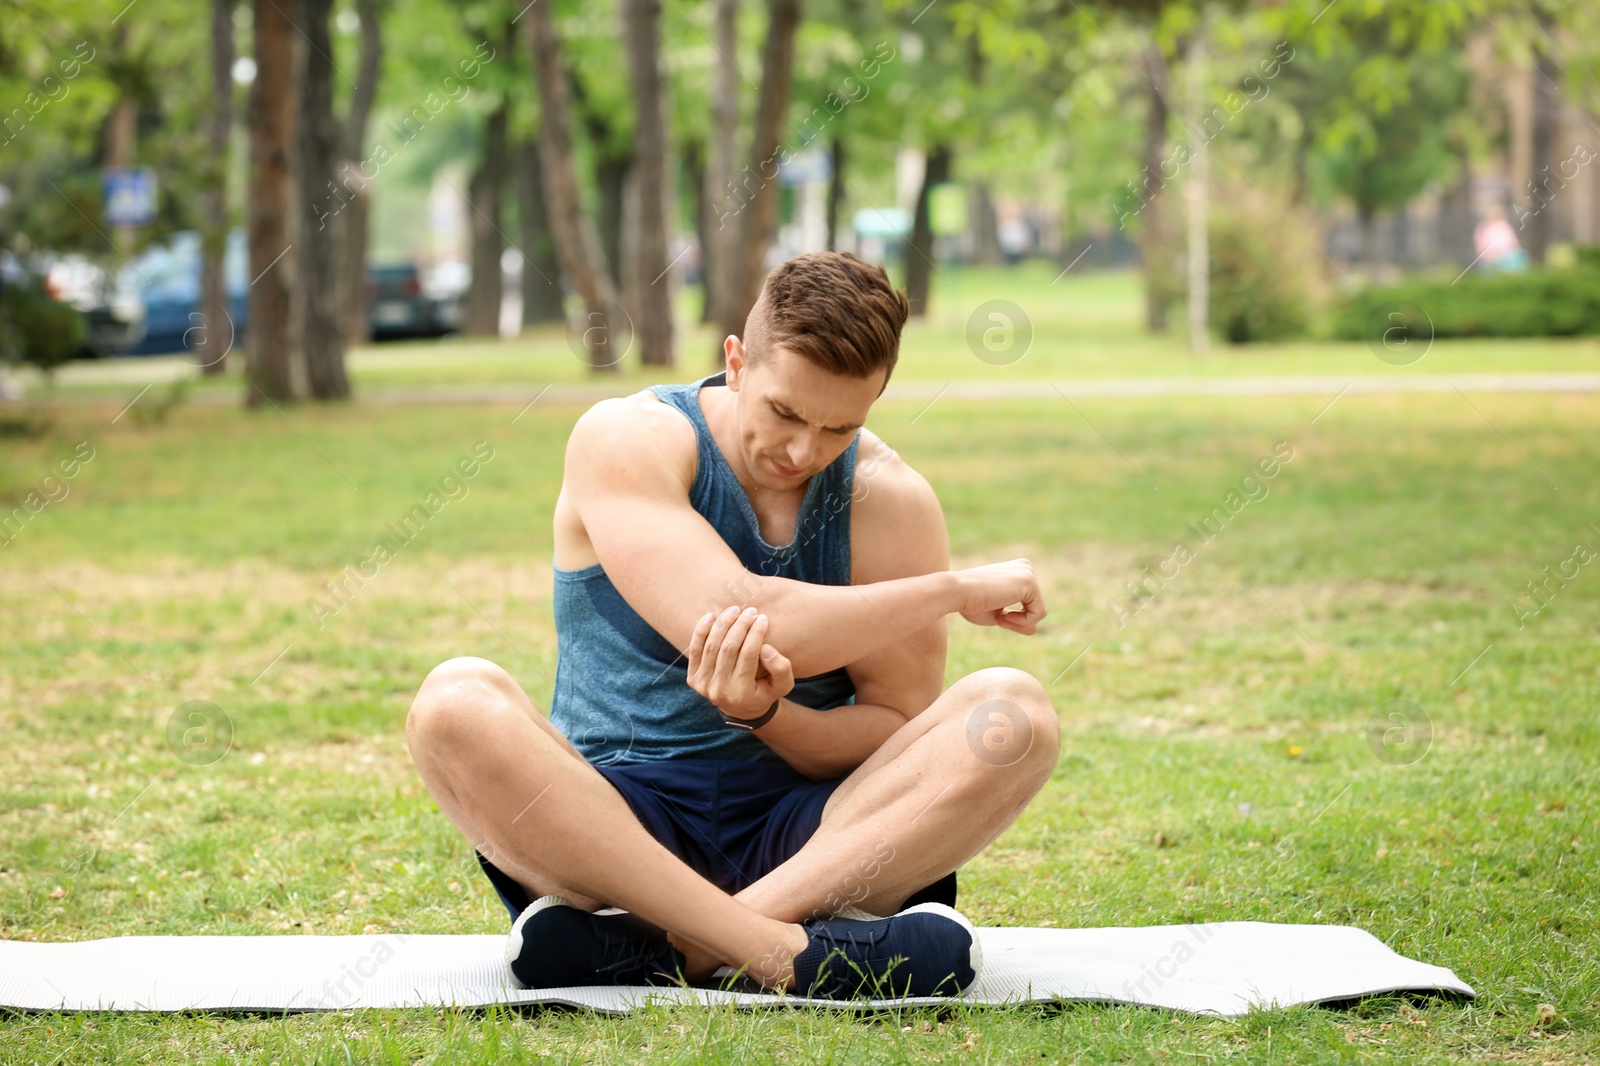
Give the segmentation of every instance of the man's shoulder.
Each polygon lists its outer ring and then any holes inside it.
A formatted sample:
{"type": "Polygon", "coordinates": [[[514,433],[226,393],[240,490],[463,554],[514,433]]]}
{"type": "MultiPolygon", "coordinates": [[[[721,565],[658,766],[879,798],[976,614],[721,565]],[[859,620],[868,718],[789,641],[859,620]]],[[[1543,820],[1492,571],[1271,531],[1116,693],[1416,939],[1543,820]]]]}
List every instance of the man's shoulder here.
{"type": "Polygon", "coordinates": [[[861,515],[864,509],[882,513],[885,518],[894,513],[917,515],[940,511],[938,497],[931,484],[900,455],[864,426],[859,433],[854,479],[855,514],[861,515]]]}
{"type": "Polygon", "coordinates": [[[863,584],[947,567],[947,534],[941,504],[931,484],[897,453],[863,427],[859,444],[852,502],[852,582],[863,584]]]}
{"type": "Polygon", "coordinates": [[[577,419],[569,436],[566,451],[568,471],[579,470],[595,476],[611,473],[623,474],[643,470],[655,475],[669,470],[686,486],[693,476],[696,459],[695,429],[685,415],[647,389],[631,395],[607,398],[596,402],[577,419]]]}

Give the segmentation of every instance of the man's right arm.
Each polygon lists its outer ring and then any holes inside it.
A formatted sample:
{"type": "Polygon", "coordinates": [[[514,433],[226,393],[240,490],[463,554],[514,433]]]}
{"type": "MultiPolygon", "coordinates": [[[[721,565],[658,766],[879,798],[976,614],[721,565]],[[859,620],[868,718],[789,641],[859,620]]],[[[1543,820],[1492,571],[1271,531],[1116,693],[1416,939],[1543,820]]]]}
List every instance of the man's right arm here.
{"type": "Polygon", "coordinates": [[[695,451],[694,428],[670,407],[622,398],[599,403],[579,419],[568,441],[563,492],[569,494],[597,558],[626,602],[669,642],[687,649],[697,620],[712,605],[740,601],[769,615],[770,640],[791,661],[796,677],[814,676],[853,663],[955,611],[970,619],[1031,634],[1042,611],[1032,570],[1023,560],[955,572],[945,571],[863,585],[827,586],[751,573],[688,499],[695,451]],[[1021,602],[1025,610],[1005,612],[1004,607],[1021,602]]]}

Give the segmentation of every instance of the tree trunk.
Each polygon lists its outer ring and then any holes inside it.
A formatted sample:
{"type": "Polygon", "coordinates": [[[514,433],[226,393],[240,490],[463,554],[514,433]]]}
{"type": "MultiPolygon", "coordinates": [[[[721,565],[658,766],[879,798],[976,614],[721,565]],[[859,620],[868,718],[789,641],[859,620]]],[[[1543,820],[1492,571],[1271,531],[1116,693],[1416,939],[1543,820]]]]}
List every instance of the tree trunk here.
{"type": "Polygon", "coordinates": [[[683,144],[681,166],[694,193],[693,200],[694,205],[692,222],[699,251],[699,267],[703,296],[700,321],[707,324],[714,322],[711,305],[709,276],[711,268],[708,225],[709,217],[708,189],[704,140],[691,136],[683,144]]]}
{"type": "Polygon", "coordinates": [[[637,255],[629,258],[628,268],[636,272],[637,307],[633,314],[642,364],[649,366],[672,366],[675,360],[673,323],[667,242],[666,199],[667,179],[665,94],[659,60],[661,0],[623,0],[622,12],[636,116],[634,181],[637,200],[637,255]]]}
{"type": "Polygon", "coordinates": [[[501,259],[504,249],[503,228],[501,218],[502,178],[507,168],[507,129],[509,110],[507,99],[503,98],[486,120],[482,161],[470,180],[468,194],[470,203],[468,214],[471,238],[471,278],[462,332],[469,336],[498,336],[503,293],[501,259]]]}
{"type": "Polygon", "coordinates": [[[366,268],[371,177],[362,168],[366,132],[379,81],[383,54],[380,4],[375,0],[357,0],[361,39],[357,83],[341,130],[339,193],[348,203],[334,223],[336,298],[347,348],[366,342],[370,330],[366,296],[366,268]]]}
{"type": "Polygon", "coordinates": [[[598,234],[606,268],[614,285],[620,290],[623,285],[623,235],[629,172],[632,162],[631,153],[618,153],[607,145],[609,129],[602,121],[594,132],[593,140],[596,152],[594,175],[598,197],[598,234]]]}
{"type": "Polygon", "coordinates": [[[768,0],[769,16],[750,165],[743,183],[755,182],[753,194],[743,210],[738,249],[728,262],[734,287],[728,291],[722,333],[742,336],[749,313],[758,298],[765,279],[765,257],[775,229],[778,186],[777,175],[781,133],[791,91],[796,30],[800,19],[802,0],[768,0]]]}
{"type": "Polygon", "coordinates": [[[295,127],[294,29],[282,5],[270,0],[255,0],[253,14],[256,72],[250,95],[249,269],[251,278],[248,319],[247,404],[253,406],[265,399],[287,402],[296,398],[303,372],[300,354],[292,349],[289,267],[284,261],[290,256],[290,154],[295,127]]]}
{"type": "Polygon", "coordinates": [[[546,204],[537,137],[531,137],[521,142],[518,151],[519,209],[520,231],[524,260],[521,283],[522,303],[522,323],[524,327],[562,321],[564,317],[560,270],[556,259],[546,204]]]}
{"type": "Polygon", "coordinates": [[[974,188],[974,208],[972,224],[974,235],[974,260],[977,264],[989,266],[999,265],[1004,261],[999,242],[997,212],[988,182],[978,182],[974,188]]]}
{"type": "Polygon", "coordinates": [[[333,0],[300,0],[300,29],[306,38],[304,75],[301,81],[298,136],[301,201],[303,208],[303,252],[300,262],[303,285],[302,321],[307,375],[311,396],[320,400],[348,398],[350,389],[344,363],[344,322],[337,300],[333,231],[324,215],[340,206],[334,183],[340,146],[340,132],[333,115],[333,70],[330,25],[333,0]]]}
{"type": "Polygon", "coordinates": [[[842,137],[836,136],[831,139],[830,149],[831,159],[831,171],[826,210],[827,240],[826,246],[829,251],[837,251],[839,246],[839,227],[840,213],[843,209],[845,186],[846,147],[842,137]]]}
{"type": "Polygon", "coordinates": [[[235,57],[233,16],[236,0],[213,0],[211,34],[212,97],[207,133],[206,184],[201,194],[202,265],[201,270],[200,334],[193,355],[207,377],[225,372],[226,356],[235,339],[236,325],[232,320],[225,271],[225,259],[228,231],[227,198],[228,161],[233,114],[233,91],[232,68],[235,57]]]}
{"type": "MultiPolygon", "coordinates": [[[[105,166],[110,169],[125,169],[134,166],[136,150],[138,107],[133,88],[113,73],[113,83],[119,94],[105,125],[105,166]]],[[[124,262],[132,257],[136,249],[136,227],[130,224],[112,226],[112,245],[124,262]]],[[[115,27],[113,35],[113,50],[118,57],[128,57],[129,50],[127,24],[115,27]]],[[[124,78],[130,72],[122,71],[124,78]]]]}
{"type": "MultiPolygon", "coordinates": [[[[1211,345],[1209,329],[1209,145],[1196,138],[1193,148],[1189,175],[1185,185],[1187,217],[1187,317],[1190,351],[1198,356],[1209,352],[1211,345]]],[[[1208,62],[1208,13],[1204,13],[1189,55],[1188,105],[1190,112],[1189,130],[1202,129],[1201,117],[1204,113],[1208,62]]]]}
{"type": "Polygon", "coordinates": [[[1168,312],[1174,296],[1171,261],[1172,244],[1166,223],[1165,179],[1161,171],[1166,152],[1170,89],[1167,67],[1159,46],[1153,43],[1145,49],[1144,63],[1148,98],[1141,184],[1144,201],[1139,219],[1141,256],[1144,277],[1146,328],[1152,332],[1165,332],[1168,327],[1168,312]]]}
{"type": "Polygon", "coordinates": [[[528,8],[524,19],[540,93],[542,130],[538,143],[552,233],[563,277],[571,282],[583,301],[586,327],[582,333],[593,368],[616,371],[620,357],[610,354],[614,328],[610,318],[616,313],[616,290],[605,266],[596,231],[581,208],[572,149],[567,91],[559,43],[548,4],[537,3],[528,8]]]}
{"type": "Polygon", "coordinates": [[[1544,265],[1550,244],[1554,218],[1547,205],[1552,198],[1550,165],[1556,129],[1563,103],[1555,86],[1560,84],[1562,73],[1551,52],[1555,45],[1553,19],[1542,5],[1535,5],[1543,35],[1537,51],[1532,87],[1532,112],[1530,169],[1533,190],[1529,203],[1538,205],[1529,219],[1523,243],[1530,260],[1535,265],[1544,265]]]}
{"type": "Polygon", "coordinates": [[[1363,249],[1362,256],[1365,266],[1375,281],[1378,270],[1384,265],[1386,260],[1383,237],[1379,226],[1376,209],[1370,206],[1358,206],[1358,217],[1363,249]]]}
{"type": "Polygon", "coordinates": [[[906,255],[906,293],[910,303],[910,315],[919,317],[925,316],[928,308],[934,252],[930,213],[930,193],[934,186],[950,179],[952,151],[946,143],[935,144],[927,156],[924,177],[916,204],[912,230],[906,255]]]}
{"type": "MultiPolygon", "coordinates": [[[[740,231],[740,202],[732,195],[738,135],[740,73],[736,65],[739,0],[716,0],[713,36],[716,53],[709,163],[705,175],[704,196],[709,216],[706,224],[707,240],[703,247],[703,276],[705,284],[705,321],[722,324],[730,318],[725,304],[737,289],[738,242],[740,231]]],[[[722,337],[717,338],[715,358],[720,366],[722,358],[722,337]]]]}

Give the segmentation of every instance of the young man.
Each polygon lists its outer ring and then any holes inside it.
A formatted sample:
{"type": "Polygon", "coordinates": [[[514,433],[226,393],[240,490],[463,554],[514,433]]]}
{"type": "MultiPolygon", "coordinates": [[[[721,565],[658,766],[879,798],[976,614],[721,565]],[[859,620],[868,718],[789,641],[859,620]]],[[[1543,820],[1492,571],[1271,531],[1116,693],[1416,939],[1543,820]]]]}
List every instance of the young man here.
{"type": "Polygon", "coordinates": [[[559,663],[548,721],[506,671],[480,658],[449,659],[426,677],[406,721],[410,751],[439,806],[467,838],[515,922],[506,954],[515,978],[531,987],[702,980],[727,965],[767,987],[840,998],[864,992],[954,995],[975,979],[981,960],[973,928],[954,909],[954,871],[1004,830],[1051,775],[1058,751],[1058,720],[1041,683],[1023,671],[995,666],[945,683],[946,615],[1031,635],[1046,612],[1035,573],[1024,558],[951,572],[943,513],[929,483],[862,425],[894,366],[909,303],[880,270],[844,253],[794,257],[772,272],[740,338],[725,339],[726,372],[595,404],[572,429],[554,519],[554,601],[559,663]]]}

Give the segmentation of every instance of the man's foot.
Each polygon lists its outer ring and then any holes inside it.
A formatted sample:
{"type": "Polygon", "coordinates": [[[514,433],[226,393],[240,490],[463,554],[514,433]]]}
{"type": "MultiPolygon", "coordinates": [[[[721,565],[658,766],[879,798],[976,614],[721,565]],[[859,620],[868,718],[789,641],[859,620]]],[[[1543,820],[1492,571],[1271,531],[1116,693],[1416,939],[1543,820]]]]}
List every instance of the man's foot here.
{"type": "Polygon", "coordinates": [[[677,984],[685,963],[684,956],[672,947],[664,931],[626,912],[595,914],[582,911],[562,896],[550,895],[531,903],[518,917],[508,939],[505,958],[513,977],[525,988],[550,988],[595,985],[677,984]]]}
{"type": "Polygon", "coordinates": [[[927,903],[909,908],[891,917],[867,921],[842,918],[823,919],[805,923],[810,942],[793,960],[794,978],[792,993],[822,998],[952,996],[960,993],[975,981],[982,967],[981,945],[970,921],[944,904],[927,903]]]}

